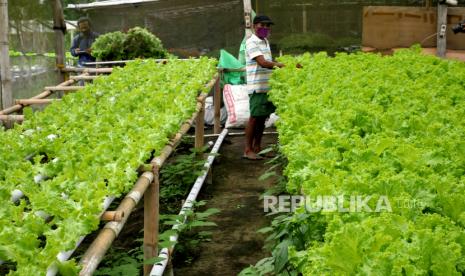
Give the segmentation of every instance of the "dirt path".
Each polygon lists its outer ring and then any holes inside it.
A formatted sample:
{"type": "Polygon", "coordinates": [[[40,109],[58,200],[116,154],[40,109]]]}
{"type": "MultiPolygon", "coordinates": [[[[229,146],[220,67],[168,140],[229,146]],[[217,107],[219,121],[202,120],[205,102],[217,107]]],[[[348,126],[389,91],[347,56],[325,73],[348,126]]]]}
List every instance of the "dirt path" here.
{"type": "MultiPolygon", "coordinates": [[[[175,275],[236,275],[243,269],[268,255],[262,249],[265,236],[255,232],[261,228],[267,226],[269,222],[263,211],[263,203],[259,198],[265,189],[270,186],[271,182],[258,181],[258,177],[263,174],[268,166],[264,161],[250,161],[241,159],[244,137],[228,137],[226,143],[221,147],[219,161],[213,166],[213,183],[205,187],[201,194],[206,195],[202,199],[208,200],[207,208],[217,208],[221,210],[219,214],[211,218],[218,226],[212,230],[213,234],[211,242],[202,243],[200,256],[189,266],[175,267],[175,275]]],[[[277,136],[269,135],[264,137],[264,146],[275,143],[277,136]]]]}

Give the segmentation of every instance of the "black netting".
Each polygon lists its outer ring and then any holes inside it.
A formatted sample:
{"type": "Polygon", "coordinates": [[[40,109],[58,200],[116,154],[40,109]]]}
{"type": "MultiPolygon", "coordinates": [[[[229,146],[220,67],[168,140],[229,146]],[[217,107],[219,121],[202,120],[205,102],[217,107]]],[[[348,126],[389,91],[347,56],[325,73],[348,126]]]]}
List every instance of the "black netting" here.
{"type": "Polygon", "coordinates": [[[163,42],[164,46],[174,53],[182,57],[198,55],[208,53],[213,54],[223,48],[230,49],[237,52],[243,34],[242,1],[236,0],[214,0],[180,1],[172,0],[126,6],[120,6],[92,9],[85,12],[91,19],[94,30],[100,33],[119,30],[124,31],[136,26],[145,27],[158,36],[163,42]]]}

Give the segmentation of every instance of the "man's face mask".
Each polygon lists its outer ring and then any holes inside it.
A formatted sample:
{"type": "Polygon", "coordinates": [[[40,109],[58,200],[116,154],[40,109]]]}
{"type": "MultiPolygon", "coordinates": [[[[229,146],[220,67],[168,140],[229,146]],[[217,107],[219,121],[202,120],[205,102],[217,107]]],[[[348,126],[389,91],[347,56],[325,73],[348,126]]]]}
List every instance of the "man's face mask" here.
{"type": "Polygon", "coordinates": [[[257,27],[256,34],[259,38],[264,39],[268,37],[270,33],[270,29],[267,27],[259,27],[258,29],[257,27]]]}

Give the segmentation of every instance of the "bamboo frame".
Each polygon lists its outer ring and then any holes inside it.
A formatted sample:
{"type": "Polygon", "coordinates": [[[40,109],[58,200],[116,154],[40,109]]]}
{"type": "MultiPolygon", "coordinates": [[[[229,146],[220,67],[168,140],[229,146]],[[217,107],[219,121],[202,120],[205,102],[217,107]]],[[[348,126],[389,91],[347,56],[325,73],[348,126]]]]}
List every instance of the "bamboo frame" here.
{"type": "MultiPolygon", "coordinates": [[[[159,188],[160,184],[159,179],[159,168],[155,166],[153,172],[154,177],[152,182],[148,189],[144,195],[144,242],[143,247],[144,255],[144,259],[150,259],[158,255],[159,217],[159,188]]],[[[144,276],[151,272],[152,264],[144,264],[144,276]]]]}
{"type": "MultiPolygon", "coordinates": [[[[61,0],[52,0],[53,14],[53,27],[55,35],[55,39],[56,67],[59,69],[65,67],[65,41],[66,25],[64,17],[63,9],[61,0]]],[[[64,72],[57,70],[57,78],[59,83],[63,82],[66,78],[64,72]]]]}
{"type": "Polygon", "coordinates": [[[119,222],[123,219],[125,215],[123,211],[107,211],[102,214],[101,219],[103,221],[115,221],[119,222]]]}
{"type": "Polygon", "coordinates": [[[52,91],[73,91],[80,90],[84,88],[84,86],[49,86],[45,87],[45,90],[52,91]]]}
{"type": "Polygon", "coordinates": [[[9,29],[8,8],[8,0],[0,0],[0,77],[0,108],[5,108],[13,104],[12,80],[12,76],[10,68],[9,49],[9,42],[8,33],[9,29]]]}
{"type": "Polygon", "coordinates": [[[195,149],[199,150],[203,148],[204,144],[204,129],[205,109],[205,98],[204,98],[200,101],[201,105],[200,110],[199,109],[198,116],[196,117],[195,138],[195,149]]]}
{"type": "Polygon", "coordinates": [[[80,75],[76,76],[72,76],[69,78],[77,81],[80,80],[86,80],[86,81],[90,80],[94,80],[99,77],[97,76],[89,76],[80,75]]]}
{"type": "MultiPolygon", "coordinates": [[[[204,169],[207,169],[196,180],[187,197],[178,215],[183,217],[183,219],[172,227],[173,230],[179,229],[180,226],[185,223],[186,219],[185,215],[186,211],[191,209],[201,190],[208,176],[208,172],[206,171],[211,171],[212,166],[216,156],[216,154],[219,150],[224,140],[228,133],[228,129],[224,129],[216,141],[209,155],[204,164],[204,169]]],[[[172,275],[172,271],[173,273],[171,258],[173,255],[175,247],[175,244],[174,244],[166,248],[161,249],[160,254],[157,256],[165,259],[158,262],[153,268],[150,273],[150,276],[172,275]]],[[[168,237],[171,242],[177,243],[179,237],[176,233],[168,237]]]]}
{"type": "MultiPolygon", "coordinates": [[[[0,115],[7,115],[12,114],[12,113],[21,111],[24,107],[28,105],[29,104],[15,104],[15,105],[0,111],[0,115]]],[[[35,96],[30,98],[31,99],[42,99],[46,98],[51,95],[54,91],[46,90],[35,96]]],[[[57,85],[57,87],[60,86],[68,86],[75,83],[77,81],[72,79],[71,79],[57,85]]],[[[88,73],[85,73],[81,75],[88,75],[88,73]]]]}
{"type": "Polygon", "coordinates": [[[43,104],[47,104],[51,103],[55,101],[59,101],[59,99],[17,99],[19,100],[15,100],[15,104],[26,106],[26,105],[43,104]]]}
{"type": "Polygon", "coordinates": [[[252,34],[252,26],[253,21],[252,14],[252,7],[251,0],[243,0],[244,11],[245,33],[247,38],[249,38],[252,34]]]}
{"type": "MultiPolygon", "coordinates": [[[[154,180],[155,176],[153,172],[145,172],[138,180],[136,184],[129,194],[124,199],[116,210],[117,211],[122,211],[127,215],[119,222],[109,222],[100,232],[96,238],[92,243],[82,258],[80,264],[82,265],[82,269],[79,275],[83,276],[87,275],[91,276],[96,269],[114,240],[119,234],[131,213],[134,208],[140,200],[154,180]]],[[[180,141],[182,136],[176,136],[176,141],[172,141],[171,145],[165,146],[160,155],[152,160],[151,164],[156,163],[156,164],[160,163],[160,168],[174,149],[172,145],[177,145],[180,141]]],[[[144,241],[144,249],[147,245],[145,239],[144,241]]],[[[156,211],[158,214],[158,209],[156,211]]]]}
{"type": "Polygon", "coordinates": [[[220,80],[220,76],[218,76],[216,82],[214,86],[214,134],[219,134],[221,130],[221,95],[220,80]]]}
{"type": "MultiPolygon", "coordinates": [[[[101,220],[106,221],[110,220],[101,231],[97,237],[90,246],[81,260],[82,268],[80,275],[90,275],[94,272],[104,255],[127,221],[131,213],[146,191],[149,190],[144,200],[144,204],[146,207],[144,211],[144,228],[148,234],[144,238],[144,249],[145,257],[148,259],[158,256],[157,247],[158,240],[159,194],[159,189],[158,170],[164,163],[180,142],[182,137],[186,134],[195,120],[197,122],[196,129],[196,133],[201,132],[203,137],[198,137],[196,144],[203,147],[204,113],[204,107],[207,94],[202,93],[198,98],[195,111],[190,119],[181,126],[179,131],[168,144],[161,151],[159,156],[154,158],[150,163],[154,172],[144,172],[138,180],[131,191],[123,200],[119,206],[115,211],[107,211],[102,214],[101,220]]],[[[96,79],[88,73],[111,73],[113,68],[62,68],[61,72],[82,72],[83,74],[74,77],[54,87],[46,87],[43,92],[29,99],[23,99],[17,100],[15,105],[0,112],[0,120],[14,118],[18,120],[24,120],[24,116],[20,115],[9,115],[9,114],[20,111],[27,105],[49,103],[57,100],[55,99],[45,99],[55,91],[72,90],[78,87],[67,87],[81,79],[96,79]]],[[[214,78],[205,86],[210,90],[214,85],[216,94],[219,90],[219,74],[215,74],[214,78]]],[[[151,267],[144,267],[145,271],[149,272],[151,267]]]]}
{"type": "Polygon", "coordinates": [[[85,73],[112,73],[113,69],[114,68],[87,68],[71,67],[67,67],[60,70],[63,72],[68,72],[85,73]]]}
{"type": "Polygon", "coordinates": [[[140,177],[131,191],[122,201],[116,211],[121,211],[127,214],[120,222],[111,222],[107,223],[85,253],[81,260],[82,269],[79,275],[92,275],[95,270],[114,240],[119,234],[123,226],[131,213],[154,178],[152,173],[146,172],[140,177]]]}
{"type": "Polygon", "coordinates": [[[438,3],[437,14],[437,56],[443,58],[446,56],[447,42],[446,38],[447,34],[446,35],[447,19],[448,8],[447,4],[444,4],[438,3]]]}
{"type": "Polygon", "coordinates": [[[17,122],[19,123],[24,121],[24,115],[0,115],[0,121],[9,122],[17,122]]]}
{"type": "MultiPolygon", "coordinates": [[[[124,64],[135,61],[136,60],[119,60],[117,61],[103,61],[89,62],[85,62],[84,65],[87,66],[91,66],[110,65],[108,66],[115,65],[124,64]]],[[[170,59],[155,59],[156,62],[165,62],[170,61],[170,59]]],[[[178,61],[187,61],[198,60],[200,59],[175,59],[178,61]]]]}
{"type": "MultiPolygon", "coordinates": [[[[101,231],[85,253],[80,262],[82,269],[79,275],[83,276],[91,275],[96,269],[114,240],[119,234],[131,213],[144,194],[144,258],[149,259],[158,256],[157,247],[158,240],[159,200],[159,187],[158,172],[168,158],[180,142],[182,137],[186,134],[194,122],[201,114],[203,119],[202,111],[207,94],[203,93],[197,99],[196,109],[191,118],[181,125],[180,129],[167,145],[161,150],[159,155],[151,160],[150,165],[153,166],[153,172],[145,172],[138,180],[132,191],[125,197],[116,211],[123,211],[127,216],[123,217],[120,222],[109,222],[101,231]]],[[[210,90],[219,79],[217,73],[206,87],[210,90]]],[[[150,272],[151,265],[144,265],[144,271],[150,272]]],[[[203,129],[204,125],[197,125],[196,129],[203,129]]]]}
{"type": "MultiPolygon", "coordinates": [[[[164,163],[180,142],[182,137],[186,134],[195,120],[197,122],[196,129],[197,134],[199,131],[203,134],[197,141],[198,145],[203,144],[204,114],[204,105],[207,94],[203,93],[197,99],[196,109],[191,118],[184,123],[168,145],[161,150],[160,155],[152,160],[149,167],[153,167],[153,172],[144,172],[135,185],[133,189],[123,200],[118,208],[114,211],[109,211],[102,214],[101,220],[106,221],[110,220],[102,230],[86,252],[81,261],[83,268],[79,275],[91,275],[95,270],[113,241],[118,235],[128,218],[130,214],[140,200],[141,197],[148,188],[149,190],[144,200],[144,229],[146,229],[144,237],[144,252],[146,259],[149,259],[158,256],[157,248],[158,238],[159,214],[159,189],[158,170],[164,163]]],[[[11,118],[24,119],[24,116],[18,115],[6,115],[21,110],[25,105],[36,104],[41,104],[56,101],[55,99],[43,99],[53,93],[53,88],[62,89],[68,85],[75,83],[77,78],[65,81],[56,87],[47,87],[49,89],[36,96],[29,99],[25,99],[17,100],[15,106],[0,112],[3,118],[11,118]]],[[[217,73],[214,78],[206,85],[207,89],[211,89],[219,82],[219,76],[217,73]]],[[[145,266],[143,271],[150,272],[151,266],[145,266]]],[[[88,75],[88,69],[87,71],[82,76],[88,75]]],[[[110,70],[97,70],[100,71],[112,71],[110,70]]]]}

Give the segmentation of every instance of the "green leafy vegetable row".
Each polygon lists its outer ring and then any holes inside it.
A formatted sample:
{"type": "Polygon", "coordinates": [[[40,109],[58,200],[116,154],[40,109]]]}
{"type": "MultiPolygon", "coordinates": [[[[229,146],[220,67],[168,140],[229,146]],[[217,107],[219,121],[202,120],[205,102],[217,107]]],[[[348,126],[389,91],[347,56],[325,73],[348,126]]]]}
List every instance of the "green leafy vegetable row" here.
{"type": "MultiPolygon", "coordinates": [[[[285,172],[289,182],[287,188],[290,193],[314,197],[327,195],[388,197],[393,212],[372,213],[366,212],[341,213],[337,212],[323,212],[307,214],[302,207],[288,219],[280,219],[281,226],[274,225],[274,229],[288,230],[274,236],[279,240],[276,249],[290,247],[282,253],[275,249],[275,274],[284,273],[287,260],[289,266],[305,275],[464,275],[465,269],[465,63],[445,60],[420,54],[419,49],[408,49],[386,57],[373,54],[339,54],[332,58],[323,53],[280,59],[288,66],[273,73],[271,98],[277,106],[280,119],[278,127],[281,150],[287,157],[289,162],[285,172]],[[297,63],[303,64],[303,69],[294,69],[297,63]]],[[[368,204],[375,210],[376,199],[368,204]]]]}
{"type": "MultiPolygon", "coordinates": [[[[24,124],[7,131],[0,130],[0,226],[0,259],[7,262],[3,266],[10,267],[10,275],[44,275],[50,265],[57,262],[56,257],[60,251],[72,249],[79,237],[89,233],[97,228],[104,198],[108,196],[120,196],[132,187],[137,177],[136,168],[158,153],[178,130],[181,124],[194,113],[198,93],[207,89],[205,85],[215,74],[215,60],[202,59],[189,61],[171,60],[165,65],[149,60],[132,62],[122,69],[116,68],[110,76],[101,77],[78,93],[64,97],[61,102],[53,103],[40,113],[33,113],[29,109],[25,114],[27,119],[24,124]],[[11,194],[16,188],[26,195],[14,205],[11,201],[11,194]],[[43,214],[47,214],[49,219],[44,219],[43,214]]],[[[73,260],[59,266],[65,275],[77,273],[77,267],[73,260]]]]}

